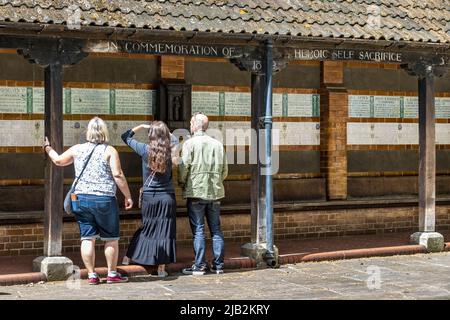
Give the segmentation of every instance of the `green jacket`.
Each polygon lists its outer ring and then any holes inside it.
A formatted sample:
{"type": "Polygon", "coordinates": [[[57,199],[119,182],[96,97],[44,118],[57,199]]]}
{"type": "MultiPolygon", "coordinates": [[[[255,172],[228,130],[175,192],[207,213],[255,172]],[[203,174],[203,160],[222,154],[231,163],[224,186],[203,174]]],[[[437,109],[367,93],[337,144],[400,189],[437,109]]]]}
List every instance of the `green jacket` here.
{"type": "Polygon", "coordinates": [[[207,135],[203,132],[196,132],[193,137],[185,141],[182,148],[181,162],[178,167],[178,183],[182,186],[184,198],[198,198],[206,200],[217,200],[225,196],[223,182],[228,173],[228,168],[225,150],[221,142],[207,135]]]}

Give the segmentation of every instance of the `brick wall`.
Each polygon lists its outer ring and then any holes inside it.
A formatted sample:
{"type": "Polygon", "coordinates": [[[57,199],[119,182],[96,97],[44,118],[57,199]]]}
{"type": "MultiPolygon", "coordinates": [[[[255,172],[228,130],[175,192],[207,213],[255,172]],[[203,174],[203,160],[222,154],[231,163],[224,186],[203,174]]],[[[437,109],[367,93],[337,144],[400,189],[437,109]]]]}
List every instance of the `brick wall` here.
{"type": "MultiPolygon", "coordinates": [[[[381,208],[349,209],[309,211],[296,211],[276,212],[274,218],[274,230],[275,240],[329,237],[348,235],[369,234],[381,234],[395,232],[414,232],[418,230],[418,207],[381,208]]],[[[41,255],[43,250],[43,224],[14,224],[0,226],[0,256],[35,255],[41,255]]],[[[228,214],[222,216],[222,229],[226,242],[247,243],[250,238],[250,214],[228,214]]],[[[63,252],[78,252],[80,244],[78,226],[73,222],[64,223],[63,240],[63,252]]],[[[140,224],[140,219],[123,219],[121,223],[121,231],[120,250],[126,250],[131,237],[140,224]]],[[[187,216],[179,216],[177,220],[177,244],[192,244],[192,237],[187,216]]],[[[437,206],[437,212],[436,219],[437,231],[450,229],[450,206],[437,206]]],[[[102,249],[103,244],[99,240],[97,248],[102,249]]],[[[207,239],[209,237],[207,229],[207,239]]]]}
{"type": "Polygon", "coordinates": [[[348,108],[348,94],[346,90],[343,86],[343,62],[321,62],[321,79],[320,108],[320,168],[326,179],[326,197],[331,200],[347,198],[347,130],[348,108]]]}
{"type": "Polygon", "coordinates": [[[185,69],[185,58],[181,56],[161,56],[160,58],[161,66],[160,64],[161,79],[184,79],[185,69]]]}

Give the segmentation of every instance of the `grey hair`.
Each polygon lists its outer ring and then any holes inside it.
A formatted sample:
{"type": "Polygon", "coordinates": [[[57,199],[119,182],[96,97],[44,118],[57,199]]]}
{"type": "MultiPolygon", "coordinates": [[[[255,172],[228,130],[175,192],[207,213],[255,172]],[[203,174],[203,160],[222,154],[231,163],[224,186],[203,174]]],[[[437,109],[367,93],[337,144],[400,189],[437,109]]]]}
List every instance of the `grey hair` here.
{"type": "Polygon", "coordinates": [[[193,126],[195,130],[199,130],[206,131],[208,128],[208,119],[206,115],[201,112],[198,112],[194,113],[191,120],[193,124],[193,126]],[[206,117],[206,121],[204,121],[200,118],[196,116],[200,115],[204,116],[205,119],[206,117]]]}

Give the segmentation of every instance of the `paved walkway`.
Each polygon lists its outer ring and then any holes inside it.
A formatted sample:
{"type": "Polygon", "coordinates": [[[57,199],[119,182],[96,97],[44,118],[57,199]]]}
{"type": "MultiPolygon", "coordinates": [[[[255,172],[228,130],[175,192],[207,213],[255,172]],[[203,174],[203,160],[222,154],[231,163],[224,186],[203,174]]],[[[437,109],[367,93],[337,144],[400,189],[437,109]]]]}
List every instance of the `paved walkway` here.
{"type": "MultiPolygon", "coordinates": [[[[297,256],[296,261],[289,262],[298,262],[312,259],[316,261],[325,259],[340,258],[336,253],[350,250],[354,251],[361,250],[360,256],[371,256],[374,249],[383,249],[391,247],[404,247],[415,248],[409,245],[409,241],[410,233],[390,233],[392,234],[372,235],[363,235],[347,236],[331,238],[307,239],[280,240],[275,243],[278,247],[281,255],[288,256],[297,256]]],[[[32,272],[32,262],[35,256],[10,256],[4,257],[0,256],[0,275],[14,274],[32,272]]],[[[193,250],[191,245],[177,247],[177,261],[182,264],[188,264],[192,262],[193,258],[193,250]]],[[[225,258],[235,258],[240,257],[240,249],[241,243],[226,242],[226,247],[225,258]]],[[[74,253],[68,253],[67,256],[73,260],[76,265],[83,266],[79,252],[74,253]]],[[[97,262],[97,266],[105,266],[105,260],[102,252],[98,252],[96,256],[97,262]]],[[[450,237],[450,230],[443,233],[445,241],[449,241],[450,237]]],[[[207,258],[211,260],[211,254],[210,245],[208,242],[207,258]]],[[[124,252],[120,252],[120,262],[124,252]]]]}
{"type": "Polygon", "coordinates": [[[421,254],[406,256],[380,257],[322,262],[314,262],[284,265],[277,269],[247,270],[228,272],[222,275],[209,274],[201,277],[179,275],[171,276],[163,280],[149,276],[136,277],[129,283],[108,285],[88,286],[85,280],[70,282],[53,282],[38,284],[0,287],[0,299],[125,299],[129,300],[154,299],[224,299],[228,300],[239,299],[390,299],[450,299],[450,252],[431,254],[421,254]]]}
{"type": "MultiPolygon", "coordinates": [[[[328,261],[340,259],[359,258],[377,256],[388,256],[404,254],[414,254],[427,252],[423,246],[408,244],[410,233],[396,233],[381,235],[364,235],[317,239],[301,240],[285,240],[276,242],[280,253],[280,265],[315,261],[328,261]]],[[[35,256],[15,257],[0,257],[0,285],[9,285],[35,283],[45,280],[45,275],[39,272],[32,272],[32,262],[35,256]]],[[[255,260],[240,256],[240,243],[226,242],[225,265],[226,270],[256,268],[255,260]]],[[[169,274],[177,275],[183,267],[190,266],[193,261],[193,251],[192,246],[177,246],[177,263],[168,265],[169,274]]],[[[153,269],[140,266],[119,266],[119,271],[130,276],[145,275],[150,275],[153,269]]],[[[97,252],[97,271],[101,276],[106,273],[106,265],[103,252],[97,252]]],[[[72,253],[67,256],[73,260],[75,266],[84,267],[79,253],[72,253]]],[[[87,270],[81,270],[81,278],[87,277],[87,270]]],[[[207,250],[207,259],[211,262],[211,249],[207,250]]],[[[444,239],[450,239],[450,232],[444,232],[444,239]]],[[[450,243],[446,243],[446,250],[450,252],[450,243]]]]}

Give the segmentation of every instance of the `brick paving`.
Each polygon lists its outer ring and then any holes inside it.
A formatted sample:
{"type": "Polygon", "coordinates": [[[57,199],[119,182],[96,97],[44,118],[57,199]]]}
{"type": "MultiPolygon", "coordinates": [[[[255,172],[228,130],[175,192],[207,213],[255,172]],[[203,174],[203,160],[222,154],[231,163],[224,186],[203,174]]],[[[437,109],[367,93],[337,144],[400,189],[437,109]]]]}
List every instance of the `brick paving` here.
{"type": "Polygon", "coordinates": [[[148,276],[134,277],[131,282],[123,284],[88,286],[85,280],[77,282],[53,282],[38,284],[0,287],[0,299],[96,299],[100,300],[121,299],[133,300],[152,299],[172,300],[187,299],[223,299],[227,300],[242,299],[308,299],[450,299],[450,252],[441,253],[386,257],[380,257],[322,262],[313,262],[284,265],[277,269],[243,270],[226,272],[223,276],[210,274],[199,277],[176,274],[164,279],[148,276]]]}

